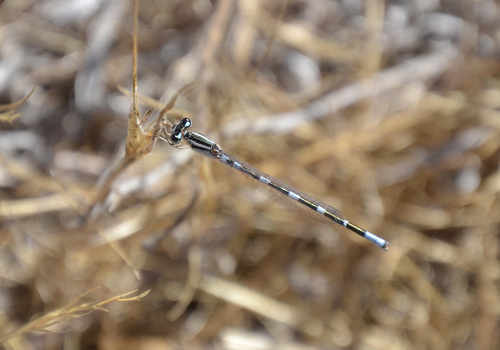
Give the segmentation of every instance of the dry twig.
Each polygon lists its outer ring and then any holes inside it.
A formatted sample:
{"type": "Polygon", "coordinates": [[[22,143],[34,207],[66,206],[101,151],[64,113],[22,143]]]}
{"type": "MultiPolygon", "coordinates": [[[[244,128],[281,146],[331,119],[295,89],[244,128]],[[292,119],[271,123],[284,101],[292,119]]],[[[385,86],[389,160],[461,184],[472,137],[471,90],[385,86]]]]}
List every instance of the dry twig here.
{"type": "Polygon", "coordinates": [[[93,292],[96,288],[95,288],[77,297],[72,301],[66,305],[56,310],[38,317],[22,326],[18,329],[6,335],[0,336],[0,344],[4,343],[32,331],[50,331],[49,328],[50,327],[73,318],[78,318],[87,315],[93,311],[97,310],[104,311],[109,311],[104,306],[114,302],[120,302],[141,301],[150,291],[150,289],[136,296],[130,296],[138,291],[136,289],[99,302],[90,303],[81,303],[81,301],[84,297],[93,292]]]}

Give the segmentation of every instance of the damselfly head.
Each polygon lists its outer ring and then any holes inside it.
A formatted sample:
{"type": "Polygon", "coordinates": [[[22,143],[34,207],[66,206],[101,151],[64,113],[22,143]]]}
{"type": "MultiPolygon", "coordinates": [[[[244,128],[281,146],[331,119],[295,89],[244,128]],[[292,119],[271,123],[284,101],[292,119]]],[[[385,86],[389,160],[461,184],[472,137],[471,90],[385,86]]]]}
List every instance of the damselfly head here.
{"type": "Polygon", "coordinates": [[[179,123],[176,124],[172,127],[170,135],[170,143],[176,145],[178,145],[182,140],[185,130],[185,129],[189,128],[192,124],[192,121],[188,118],[182,118],[179,123]]]}

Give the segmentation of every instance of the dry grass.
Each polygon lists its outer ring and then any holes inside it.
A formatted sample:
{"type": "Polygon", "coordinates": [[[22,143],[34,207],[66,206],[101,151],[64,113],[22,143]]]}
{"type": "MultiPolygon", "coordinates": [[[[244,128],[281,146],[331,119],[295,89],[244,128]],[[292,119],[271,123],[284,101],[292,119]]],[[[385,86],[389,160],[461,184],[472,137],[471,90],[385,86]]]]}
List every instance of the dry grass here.
{"type": "Polygon", "coordinates": [[[141,0],[140,5],[137,66],[139,105],[161,111],[148,116],[150,129],[132,98],[133,3],[125,0],[88,2],[66,0],[26,1],[5,0],[0,6],[0,106],[0,124],[0,335],[5,349],[208,349],[499,349],[499,308],[500,74],[500,6],[492,1],[333,2],[329,1],[141,0]],[[162,111],[172,124],[182,116],[193,118],[193,130],[203,132],[219,142],[226,151],[340,209],[347,218],[392,242],[388,254],[341,228],[307,219],[264,196],[235,171],[188,150],[179,150],[155,139],[162,111]],[[137,288],[141,302],[110,303],[108,311],[76,316],[98,305],[127,298],[123,295],[137,288]],[[71,308],[71,301],[98,286],[103,287],[74,304],[77,312],[58,318],[58,327],[42,333],[55,318],[71,308]],[[129,111],[136,129],[146,138],[130,145],[129,111]],[[183,87],[197,83],[186,99],[183,87]],[[132,92],[124,96],[117,86],[132,92]]]}

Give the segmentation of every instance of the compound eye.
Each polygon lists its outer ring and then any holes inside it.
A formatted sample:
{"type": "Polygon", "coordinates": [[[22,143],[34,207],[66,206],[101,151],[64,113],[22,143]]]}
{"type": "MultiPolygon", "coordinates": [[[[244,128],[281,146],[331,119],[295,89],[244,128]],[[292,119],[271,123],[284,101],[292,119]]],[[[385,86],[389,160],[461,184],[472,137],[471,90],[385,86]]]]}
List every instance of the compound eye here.
{"type": "Polygon", "coordinates": [[[180,132],[176,132],[178,133],[173,133],[170,138],[172,143],[177,144],[181,142],[182,138],[182,133],[180,132]]]}
{"type": "Polygon", "coordinates": [[[181,126],[182,124],[184,128],[188,128],[192,125],[192,121],[188,118],[182,118],[180,122],[181,126]]]}

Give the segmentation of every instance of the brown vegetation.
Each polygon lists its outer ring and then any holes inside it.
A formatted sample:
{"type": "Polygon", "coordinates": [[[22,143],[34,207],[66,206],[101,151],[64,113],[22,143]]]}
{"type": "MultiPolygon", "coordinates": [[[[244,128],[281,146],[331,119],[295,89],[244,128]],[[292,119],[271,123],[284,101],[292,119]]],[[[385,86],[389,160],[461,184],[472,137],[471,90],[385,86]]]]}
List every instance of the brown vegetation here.
{"type": "Polygon", "coordinates": [[[133,60],[133,1],[5,0],[0,5],[0,339],[5,349],[207,349],[496,349],[500,346],[499,321],[500,61],[500,6],[494,1],[365,1],[141,0],[139,6],[137,61],[133,60]],[[341,210],[348,219],[392,242],[387,254],[343,228],[310,220],[262,194],[238,172],[186,149],[177,149],[157,139],[160,129],[186,116],[194,120],[192,129],[209,135],[228,152],[341,210]]]}

